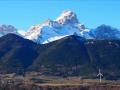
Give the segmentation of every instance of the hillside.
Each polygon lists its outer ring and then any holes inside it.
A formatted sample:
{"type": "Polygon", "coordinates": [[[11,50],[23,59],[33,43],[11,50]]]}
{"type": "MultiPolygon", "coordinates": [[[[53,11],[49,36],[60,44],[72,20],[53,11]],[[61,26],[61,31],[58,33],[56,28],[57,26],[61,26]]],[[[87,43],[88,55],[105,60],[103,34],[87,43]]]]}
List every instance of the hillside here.
{"type": "Polygon", "coordinates": [[[99,68],[100,68],[103,74],[105,79],[119,79],[120,71],[119,73],[120,61],[119,62],[120,54],[120,41],[118,40],[87,40],[81,37],[73,35],[61,39],[50,43],[48,44],[40,45],[28,40],[14,34],[9,34],[0,38],[0,73],[14,73],[12,72],[19,73],[28,72],[32,71],[39,72],[43,75],[47,75],[62,76],[66,77],[69,76],[80,76],[84,78],[96,78],[99,68]]]}

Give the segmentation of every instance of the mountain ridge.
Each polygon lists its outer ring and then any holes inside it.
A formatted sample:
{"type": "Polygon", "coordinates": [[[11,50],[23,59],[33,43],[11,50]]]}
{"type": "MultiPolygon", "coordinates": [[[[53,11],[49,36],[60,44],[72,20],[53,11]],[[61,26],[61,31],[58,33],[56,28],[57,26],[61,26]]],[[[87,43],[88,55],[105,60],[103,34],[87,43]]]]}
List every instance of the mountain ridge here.
{"type": "Polygon", "coordinates": [[[120,74],[119,70],[120,64],[119,60],[120,56],[120,40],[93,40],[95,39],[88,40],[82,37],[74,35],[68,36],[64,38],[60,39],[56,41],[45,44],[37,44],[31,41],[32,40],[25,39],[20,36],[13,34],[8,34],[0,38],[0,73],[14,73],[33,72],[39,72],[43,75],[64,76],[79,76],[83,78],[97,78],[96,76],[100,67],[101,71],[102,70],[105,79],[118,79],[120,78],[119,74],[120,74]]]}
{"type": "Polygon", "coordinates": [[[36,43],[41,44],[45,44],[61,39],[65,37],[70,36],[75,34],[81,37],[83,37],[87,39],[93,39],[100,40],[105,39],[103,40],[108,39],[110,40],[115,39],[119,39],[120,41],[120,30],[116,28],[112,27],[108,25],[101,25],[94,29],[90,29],[86,28],[86,26],[84,24],[80,23],[78,19],[76,14],[73,12],[69,10],[65,10],[67,11],[63,11],[59,17],[55,20],[51,20],[49,19],[44,22],[40,24],[35,25],[31,27],[30,28],[28,31],[24,32],[15,28],[14,26],[10,25],[1,25],[0,28],[0,37],[5,35],[9,33],[13,33],[25,38],[31,40],[36,43]]]}

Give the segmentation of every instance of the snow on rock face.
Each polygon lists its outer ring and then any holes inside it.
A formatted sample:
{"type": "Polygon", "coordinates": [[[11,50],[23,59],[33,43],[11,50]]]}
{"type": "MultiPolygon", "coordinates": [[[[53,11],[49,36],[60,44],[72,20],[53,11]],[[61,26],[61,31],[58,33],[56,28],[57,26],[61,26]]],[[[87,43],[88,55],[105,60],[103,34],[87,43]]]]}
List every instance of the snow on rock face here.
{"type": "Polygon", "coordinates": [[[64,36],[58,36],[52,37],[41,43],[43,44],[50,43],[48,42],[53,42],[53,41],[61,39],[67,36],[68,35],[64,36]]]}
{"type": "MultiPolygon", "coordinates": [[[[80,32],[84,32],[85,28],[86,29],[84,25],[79,23],[78,19],[77,18],[76,14],[75,14],[71,11],[65,11],[54,21],[50,20],[50,19],[41,24],[36,25],[31,27],[29,31],[25,34],[25,38],[32,40],[35,42],[40,43],[42,44],[51,42],[62,38],[69,35],[74,35],[72,34],[76,33],[81,36],[83,34],[80,32]]],[[[88,32],[85,31],[88,36],[88,32]]]]}
{"type": "Polygon", "coordinates": [[[58,23],[63,24],[72,24],[79,23],[79,22],[75,13],[71,11],[64,11],[56,20],[58,23]]]}
{"type": "Polygon", "coordinates": [[[11,33],[18,34],[17,30],[14,26],[10,25],[0,25],[0,37],[6,35],[6,34],[11,33]]]}
{"type": "Polygon", "coordinates": [[[27,31],[22,30],[18,30],[18,32],[23,38],[25,36],[26,32],[27,31]]]}

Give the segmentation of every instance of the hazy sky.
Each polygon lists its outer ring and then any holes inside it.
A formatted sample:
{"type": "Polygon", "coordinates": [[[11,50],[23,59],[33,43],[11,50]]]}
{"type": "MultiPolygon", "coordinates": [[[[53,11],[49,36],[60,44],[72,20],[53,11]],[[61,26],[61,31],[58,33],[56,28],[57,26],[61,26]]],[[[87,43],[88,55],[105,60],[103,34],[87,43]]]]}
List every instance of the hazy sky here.
{"type": "Polygon", "coordinates": [[[66,10],[70,10],[74,11],[77,15],[80,22],[84,24],[85,24],[86,27],[90,28],[94,28],[102,24],[104,24],[111,25],[115,27],[120,28],[120,0],[19,0],[1,0],[0,3],[0,24],[9,24],[13,25],[19,29],[22,29],[27,30],[30,26],[41,23],[47,19],[49,18],[54,20],[55,19],[59,16],[62,11],[66,10]]]}

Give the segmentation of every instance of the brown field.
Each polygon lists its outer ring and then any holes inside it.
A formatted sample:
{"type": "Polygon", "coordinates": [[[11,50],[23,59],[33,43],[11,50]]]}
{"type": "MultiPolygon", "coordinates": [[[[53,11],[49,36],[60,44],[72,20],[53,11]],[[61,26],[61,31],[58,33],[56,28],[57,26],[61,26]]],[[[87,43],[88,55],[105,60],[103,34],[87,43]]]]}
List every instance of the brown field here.
{"type": "Polygon", "coordinates": [[[120,81],[114,81],[102,80],[101,84],[98,79],[82,79],[79,77],[67,77],[67,78],[52,76],[45,76],[36,74],[32,74],[31,76],[31,74],[24,76],[18,76],[17,74],[17,76],[13,74],[8,74],[4,75],[1,75],[0,78],[1,76],[0,83],[0,90],[120,90],[120,81]]]}

